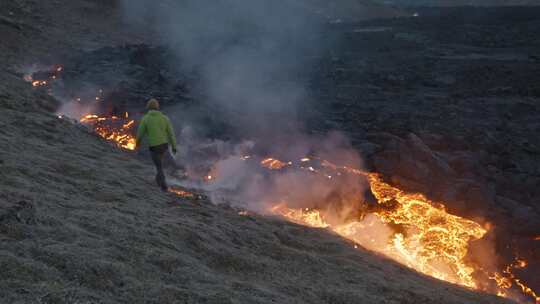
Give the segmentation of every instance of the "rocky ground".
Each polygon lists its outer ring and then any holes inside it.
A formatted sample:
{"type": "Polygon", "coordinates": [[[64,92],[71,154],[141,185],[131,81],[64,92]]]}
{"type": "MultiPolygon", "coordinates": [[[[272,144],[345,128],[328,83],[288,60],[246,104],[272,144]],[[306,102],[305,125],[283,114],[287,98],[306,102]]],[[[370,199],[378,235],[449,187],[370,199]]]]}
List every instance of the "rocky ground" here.
{"type": "MultiPolygon", "coordinates": [[[[540,41],[535,33],[540,26],[537,8],[502,8],[478,9],[457,8],[453,9],[427,9],[418,11],[422,17],[385,21],[338,25],[336,30],[343,34],[341,54],[326,61],[319,75],[325,75],[314,82],[314,88],[319,90],[317,106],[325,115],[327,129],[339,127],[349,133],[374,170],[385,174],[388,179],[406,189],[425,193],[437,200],[444,201],[448,208],[455,213],[477,217],[495,223],[499,228],[499,250],[506,253],[508,244],[534,261],[533,269],[538,269],[540,243],[531,240],[540,232],[539,216],[540,148],[536,140],[539,134],[540,62],[537,54],[540,47],[540,41]]],[[[311,125],[315,128],[321,124],[317,122],[311,125]]],[[[540,283],[531,277],[535,285],[540,283]]]]}
{"type": "MultiPolygon", "coordinates": [[[[145,42],[143,38],[123,27],[113,1],[25,1],[0,3],[1,57],[7,68],[0,73],[0,138],[4,144],[0,154],[0,297],[7,303],[359,303],[504,303],[502,299],[478,293],[428,278],[365,250],[354,249],[352,244],[322,229],[310,229],[277,219],[254,215],[241,215],[231,207],[213,205],[205,199],[184,199],[155,190],[151,165],[135,156],[112,147],[84,128],[53,115],[60,102],[22,80],[21,65],[38,62],[77,62],[83,54],[95,54],[104,47],[145,42]]],[[[537,232],[539,168],[536,142],[539,89],[532,80],[538,78],[538,20],[527,10],[517,10],[520,22],[505,17],[460,23],[456,30],[455,13],[442,18],[427,10],[428,17],[354,23],[338,23],[328,27],[328,34],[343,42],[340,48],[317,60],[320,67],[312,81],[314,107],[305,113],[315,122],[308,126],[314,133],[337,129],[347,133],[372,169],[382,173],[395,184],[445,200],[452,211],[499,223],[511,232],[501,235],[515,248],[527,250],[527,258],[538,261],[538,245],[529,239],[537,232]]]]}

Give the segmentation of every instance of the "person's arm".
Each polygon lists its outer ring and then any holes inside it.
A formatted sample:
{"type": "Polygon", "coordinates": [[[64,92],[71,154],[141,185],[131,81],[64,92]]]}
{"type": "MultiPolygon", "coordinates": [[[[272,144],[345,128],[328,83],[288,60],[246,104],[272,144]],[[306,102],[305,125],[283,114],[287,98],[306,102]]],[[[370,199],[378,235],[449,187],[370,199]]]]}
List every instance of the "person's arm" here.
{"type": "Polygon", "coordinates": [[[144,117],[141,120],[138,129],[136,139],[136,148],[139,148],[141,141],[144,136],[146,132],[146,123],[144,117]]]}
{"type": "Polygon", "coordinates": [[[171,146],[173,152],[176,153],[176,145],[177,145],[175,136],[174,129],[168,117],[166,117],[166,119],[167,129],[166,127],[167,133],[168,141],[171,146]]]}

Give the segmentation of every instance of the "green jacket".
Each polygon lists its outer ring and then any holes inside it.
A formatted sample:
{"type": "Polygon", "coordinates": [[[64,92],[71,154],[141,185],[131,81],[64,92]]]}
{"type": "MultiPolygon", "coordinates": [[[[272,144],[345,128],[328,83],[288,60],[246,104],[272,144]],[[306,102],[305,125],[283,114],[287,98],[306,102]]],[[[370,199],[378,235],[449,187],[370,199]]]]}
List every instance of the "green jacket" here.
{"type": "Polygon", "coordinates": [[[171,145],[175,150],[176,146],[176,140],[173,128],[168,117],[159,111],[151,110],[146,113],[139,124],[136,141],[138,147],[143,137],[147,136],[147,140],[150,147],[159,145],[167,143],[171,145]]]}

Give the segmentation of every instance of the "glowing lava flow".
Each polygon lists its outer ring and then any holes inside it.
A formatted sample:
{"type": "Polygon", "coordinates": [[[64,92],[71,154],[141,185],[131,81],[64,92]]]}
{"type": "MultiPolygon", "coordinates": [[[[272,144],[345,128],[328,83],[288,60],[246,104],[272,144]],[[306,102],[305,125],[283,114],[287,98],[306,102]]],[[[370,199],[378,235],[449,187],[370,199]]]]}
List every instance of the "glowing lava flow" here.
{"type": "Polygon", "coordinates": [[[63,70],[63,66],[61,65],[55,65],[51,67],[45,72],[40,72],[38,76],[41,79],[36,79],[34,78],[34,74],[25,74],[23,77],[24,80],[32,84],[33,87],[42,87],[49,86],[51,83],[59,78],[61,73],[63,70]]]}
{"type": "MultiPolygon", "coordinates": [[[[379,252],[407,266],[427,275],[453,283],[476,289],[481,289],[473,274],[477,269],[465,261],[470,241],[480,239],[488,231],[476,222],[448,213],[443,206],[427,199],[424,195],[407,193],[383,181],[378,174],[364,172],[356,169],[335,165],[324,160],[320,161],[320,169],[303,166],[311,159],[305,158],[300,161],[301,169],[308,170],[323,177],[332,177],[332,175],[353,174],[366,176],[380,208],[361,219],[330,225],[325,219],[325,212],[321,210],[288,208],[288,202],[283,200],[269,209],[272,213],[281,215],[293,222],[313,227],[326,228],[371,250],[379,252]]],[[[512,274],[512,269],[522,268],[526,266],[526,261],[519,260],[499,273],[495,273],[489,277],[497,283],[496,293],[501,296],[508,296],[507,292],[514,282],[526,296],[533,297],[536,303],[540,303],[540,299],[535,292],[524,284],[512,274]]],[[[269,163],[288,164],[274,159],[263,160],[262,166],[272,169],[269,163]]]]}
{"type": "Polygon", "coordinates": [[[376,174],[369,174],[369,181],[373,192],[380,205],[392,200],[397,201],[396,208],[391,210],[378,212],[377,214],[383,222],[406,226],[406,233],[395,233],[391,247],[384,250],[388,255],[421,272],[446,281],[475,288],[476,284],[472,276],[474,269],[466,264],[464,260],[468,250],[468,242],[482,237],[487,231],[477,223],[448,213],[442,208],[436,208],[433,203],[420,194],[408,194],[383,182],[376,174]]]}
{"type": "MultiPolygon", "coordinates": [[[[87,114],[80,118],[81,123],[91,127],[96,134],[107,140],[115,143],[118,147],[129,150],[135,150],[136,142],[132,129],[134,127],[135,121],[129,119],[128,113],[126,112],[124,117],[111,116],[109,117],[100,116],[93,114],[87,114]]],[[[65,68],[61,65],[54,65],[45,71],[41,71],[36,73],[24,75],[24,80],[32,84],[33,87],[44,87],[48,88],[49,93],[52,94],[51,86],[54,81],[59,79],[65,68]]],[[[102,99],[100,96],[96,96],[94,101],[98,102],[102,99]]],[[[82,98],[77,98],[75,101],[80,102],[82,98]]],[[[62,119],[65,115],[59,115],[58,118],[62,119]]],[[[99,90],[99,94],[103,94],[103,90],[99,90]]]]}
{"type": "Polygon", "coordinates": [[[311,226],[311,227],[324,228],[330,227],[330,225],[325,222],[320,212],[319,211],[307,208],[301,209],[291,209],[286,207],[286,203],[282,203],[272,207],[270,210],[274,213],[279,214],[287,218],[296,223],[311,226]]]}
{"type": "Polygon", "coordinates": [[[525,268],[527,265],[527,261],[517,258],[514,262],[507,266],[505,268],[502,273],[496,272],[489,278],[497,282],[499,289],[496,293],[500,296],[507,297],[508,295],[507,291],[512,287],[514,283],[522,292],[524,294],[534,299],[536,303],[540,303],[540,296],[534,291],[526,285],[518,278],[517,279],[512,270],[525,268]]]}
{"type": "Polygon", "coordinates": [[[177,196],[185,198],[195,198],[195,196],[193,193],[180,189],[173,188],[169,188],[169,192],[170,192],[177,195],[177,196]]]}
{"type": "Polygon", "coordinates": [[[288,165],[290,165],[290,163],[285,163],[280,161],[276,159],[271,158],[267,158],[260,162],[262,166],[272,170],[276,170],[281,169],[287,166],[288,165]]]}
{"type": "Polygon", "coordinates": [[[487,231],[475,222],[449,214],[445,210],[434,207],[432,203],[422,195],[416,194],[408,194],[384,182],[375,174],[369,174],[368,177],[374,194],[380,205],[392,200],[395,206],[387,211],[380,211],[375,213],[376,218],[370,218],[371,222],[355,221],[332,226],[325,222],[323,213],[317,210],[303,209],[290,209],[283,203],[273,207],[271,211],[279,214],[295,222],[315,227],[328,227],[340,235],[373,250],[380,252],[418,271],[442,280],[474,288],[476,284],[472,276],[474,269],[466,264],[464,260],[467,253],[469,241],[481,238],[487,231]],[[395,233],[390,237],[389,242],[377,242],[366,238],[365,234],[367,230],[377,224],[381,226],[385,224],[402,225],[404,232],[395,233]]]}
{"type": "Polygon", "coordinates": [[[101,137],[107,140],[115,143],[118,147],[129,150],[134,150],[136,145],[136,140],[132,133],[132,128],[134,127],[135,121],[129,119],[129,114],[125,112],[125,116],[122,118],[116,116],[106,117],[102,117],[97,115],[91,114],[86,115],[81,118],[80,122],[93,128],[94,131],[101,137]]]}

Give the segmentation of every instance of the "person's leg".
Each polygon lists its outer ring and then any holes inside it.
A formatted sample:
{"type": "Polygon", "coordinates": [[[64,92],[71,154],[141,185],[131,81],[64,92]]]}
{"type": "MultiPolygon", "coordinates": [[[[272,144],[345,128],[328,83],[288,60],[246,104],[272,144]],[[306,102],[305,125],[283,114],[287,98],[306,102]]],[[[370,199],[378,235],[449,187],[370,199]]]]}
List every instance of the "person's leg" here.
{"type": "Polygon", "coordinates": [[[160,180],[161,188],[163,191],[168,191],[168,186],[163,168],[163,162],[164,156],[168,149],[168,144],[165,144],[161,146],[159,158],[160,158],[160,167],[159,176],[160,180]]]}
{"type": "Polygon", "coordinates": [[[161,189],[165,191],[167,190],[167,186],[164,173],[163,170],[163,156],[168,147],[168,145],[164,144],[166,145],[161,145],[152,147],[150,148],[152,159],[156,168],[157,173],[156,176],[156,182],[161,189]]]}
{"type": "Polygon", "coordinates": [[[163,168],[163,160],[164,156],[168,149],[168,144],[165,144],[153,147],[154,152],[153,155],[153,159],[156,166],[157,173],[156,177],[156,181],[163,191],[167,191],[168,189],[168,185],[167,185],[165,176],[163,168]]]}

